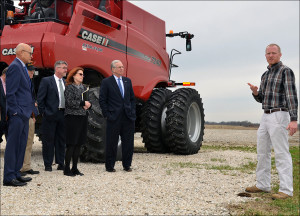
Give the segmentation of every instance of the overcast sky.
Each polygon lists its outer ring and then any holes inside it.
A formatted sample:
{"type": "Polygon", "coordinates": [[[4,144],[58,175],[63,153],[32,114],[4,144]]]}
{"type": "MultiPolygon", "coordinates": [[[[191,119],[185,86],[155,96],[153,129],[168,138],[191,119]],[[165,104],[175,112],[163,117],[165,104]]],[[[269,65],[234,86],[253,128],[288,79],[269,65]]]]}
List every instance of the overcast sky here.
{"type": "Polygon", "coordinates": [[[149,12],[166,21],[166,32],[171,29],[175,32],[187,31],[196,35],[192,40],[192,52],[185,52],[185,40],[180,38],[167,38],[167,46],[168,54],[173,47],[182,52],[182,55],[176,55],[173,62],[180,67],[173,70],[171,78],[179,82],[186,81],[196,81],[196,87],[203,100],[205,112],[205,120],[218,122],[223,121],[250,121],[254,123],[259,123],[262,114],[261,105],[253,99],[247,81],[259,86],[261,76],[266,69],[267,63],[264,55],[266,46],[271,43],[276,43],[280,45],[282,50],[282,62],[291,68],[295,72],[297,89],[299,99],[299,1],[131,1],[131,2],[149,12]]]}

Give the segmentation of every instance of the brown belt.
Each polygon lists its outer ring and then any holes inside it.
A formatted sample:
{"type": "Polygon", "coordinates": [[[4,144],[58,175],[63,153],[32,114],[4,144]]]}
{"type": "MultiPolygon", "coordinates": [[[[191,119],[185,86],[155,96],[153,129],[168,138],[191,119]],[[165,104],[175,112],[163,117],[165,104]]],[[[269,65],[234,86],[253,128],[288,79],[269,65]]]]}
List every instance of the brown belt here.
{"type": "Polygon", "coordinates": [[[286,111],[287,113],[288,109],[284,108],[276,108],[274,109],[264,110],[264,113],[269,114],[274,113],[272,112],[282,111],[286,111]]]}

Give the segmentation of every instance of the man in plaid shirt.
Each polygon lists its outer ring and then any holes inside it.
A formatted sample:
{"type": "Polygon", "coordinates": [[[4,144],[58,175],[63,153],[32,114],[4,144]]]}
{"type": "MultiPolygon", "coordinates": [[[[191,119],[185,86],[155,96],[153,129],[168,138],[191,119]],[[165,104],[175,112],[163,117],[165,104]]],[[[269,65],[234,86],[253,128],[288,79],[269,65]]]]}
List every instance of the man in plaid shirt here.
{"type": "Polygon", "coordinates": [[[271,192],[271,147],[273,146],[275,154],[275,160],[280,182],[279,192],[272,195],[272,199],[284,199],[293,196],[293,168],[291,155],[289,151],[288,134],[291,136],[297,131],[297,119],[298,103],[295,82],[295,77],[293,71],[282,63],[280,59],[282,55],[280,47],[276,44],[271,44],[267,46],[265,55],[266,59],[269,64],[268,69],[262,76],[259,91],[258,87],[248,83],[252,92],[253,97],[257,102],[262,103],[262,108],[264,111],[257,134],[257,156],[258,162],[256,172],[256,178],[257,182],[255,186],[247,187],[246,191],[251,193],[264,192],[271,192]]]}

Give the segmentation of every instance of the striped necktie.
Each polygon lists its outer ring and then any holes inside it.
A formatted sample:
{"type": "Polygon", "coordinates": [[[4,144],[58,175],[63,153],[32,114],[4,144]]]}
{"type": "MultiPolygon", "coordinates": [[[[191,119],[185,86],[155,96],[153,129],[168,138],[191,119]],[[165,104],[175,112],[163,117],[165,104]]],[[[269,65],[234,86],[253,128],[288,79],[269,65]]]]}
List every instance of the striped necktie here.
{"type": "Polygon", "coordinates": [[[120,80],[122,79],[118,78],[118,86],[120,90],[122,97],[124,97],[124,94],[122,86],[120,80]]]}

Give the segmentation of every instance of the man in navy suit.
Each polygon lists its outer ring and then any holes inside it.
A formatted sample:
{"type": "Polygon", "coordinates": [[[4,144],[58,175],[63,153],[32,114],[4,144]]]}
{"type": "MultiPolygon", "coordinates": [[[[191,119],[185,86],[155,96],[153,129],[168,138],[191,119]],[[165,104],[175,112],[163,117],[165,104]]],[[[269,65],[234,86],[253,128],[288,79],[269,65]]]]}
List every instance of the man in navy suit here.
{"type": "Polygon", "coordinates": [[[23,164],[26,145],[28,134],[29,119],[34,109],[34,101],[32,84],[25,64],[31,62],[32,54],[32,50],[30,46],[21,42],[16,48],[16,58],[10,65],[6,74],[6,98],[8,122],[8,130],[7,141],[4,158],[4,171],[3,186],[23,186],[27,184],[27,182],[33,180],[29,177],[21,177],[20,170],[23,164]]]}
{"type": "Polygon", "coordinates": [[[57,61],[54,66],[55,72],[53,76],[43,78],[40,84],[37,97],[38,106],[40,114],[43,116],[42,127],[42,149],[45,171],[52,172],[52,165],[55,153],[55,163],[58,164],[57,170],[64,170],[65,143],[65,128],[64,119],[65,101],[64,96],[65,82],[63,78],[66,75],[68,67],[67,63],[64,61],[57,61]]]}
{"type": "Polygon", "coordinates": [[[102,81],[99,96],[99,102],[104,116],[107,120],[106,139],[106,161],[105,163],[106,171],[111,172],[115,172],[114,166],[116,159],[119,136],[121,136],[122,146],[122,161],[123,169],[128,172],[132,171],[131,166],[133,153],[134,141],[134,135],[136,114],[135,105],[135,98],[131,81],[130,79],[122,76],[124,73],[124,66],[120,60],[114,60],[111,64],[111,68],[113,75],[107,78],[102,81]]]}

